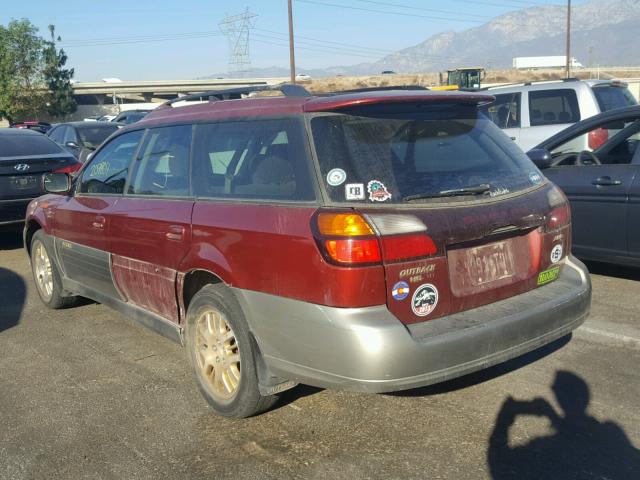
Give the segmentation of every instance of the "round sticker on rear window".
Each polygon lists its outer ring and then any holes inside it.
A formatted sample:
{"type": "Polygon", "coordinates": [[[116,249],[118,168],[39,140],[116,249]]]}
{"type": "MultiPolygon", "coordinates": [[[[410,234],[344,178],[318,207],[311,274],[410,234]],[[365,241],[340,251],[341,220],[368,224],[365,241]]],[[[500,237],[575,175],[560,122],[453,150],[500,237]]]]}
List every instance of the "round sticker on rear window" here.
{"type": "Polygon", "coordinates": [[[537,185],[541,183],[542,181],[542,176],[540,173],[532,171],[532,172],[529,173],[529,179],[532,184],[537,185]]]}
{"type": "Polygon", "coordinates": [[[346,172],[342,169],[338,168],[334,168],[328,172],[326,177],[327,183],[331,186],[338,186],[345,182],[347,177],[346,172]]]}
{"type": "Polygon", "coordinates": [[[412,297],[412,309],[415,315],[420,316],[427,316],[434,310],[438,302],[438,292],[436,287],[431,284],[424,284],[417,288],[412,297]]]}

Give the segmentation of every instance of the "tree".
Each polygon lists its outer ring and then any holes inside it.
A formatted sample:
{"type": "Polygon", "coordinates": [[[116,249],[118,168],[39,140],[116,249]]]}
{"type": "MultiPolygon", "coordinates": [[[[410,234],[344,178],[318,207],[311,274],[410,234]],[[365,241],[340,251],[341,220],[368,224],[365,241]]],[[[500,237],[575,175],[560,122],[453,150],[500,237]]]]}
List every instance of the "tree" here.
{"type": "Polygon", "coordinates": [[[50,115],[54,117],[60,117],[75,112],[77,108],[77,104],[73,97],[73,89],[71,81],[74,74],[74,69],[65,69],[64,67],[67,61],[67,56],[63,49],[57,50],[56,45],[56,40],[60,42],[60,37],[55,38],[55,25],[49,25],[48,27],[51,37],[50,41],[45,42],[44,55],[45,66],[44,69],[44,79],[48,89],[47,102],[47,110],[50,115]]]}
{"type": "Polygon", "coordinates": [[[46,105],[46,91],[42,88],[44,84],[42,67],[43,63],[43,39],[37,35],[38,29],[27,20],[11,20],[6,28],[0,24],[0,115],[10,121],[25,118],[35,118],[46,105]]]}

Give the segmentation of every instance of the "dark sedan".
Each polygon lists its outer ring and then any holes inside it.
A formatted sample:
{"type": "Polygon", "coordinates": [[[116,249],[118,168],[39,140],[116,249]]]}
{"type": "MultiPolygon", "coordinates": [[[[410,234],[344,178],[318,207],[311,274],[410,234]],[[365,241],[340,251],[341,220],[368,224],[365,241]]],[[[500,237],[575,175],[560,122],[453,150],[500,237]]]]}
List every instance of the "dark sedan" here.
{"type": "Polygon", "coordinates": [[[109,122],[82,121],[57,124],[47,133],[47,136],[64,148],[82,162],[86,161],[88,155],[92,152],[108,138],[113,133],[119,129],[119,125],[109,122]]]}
{"type": "Polygon", "coordinates": [[[573,250],[576,255],[585,259],[628,265],[640,266],[640,105],[608,111],[579,122],[541,143],[529,152],[530,156],[548,178],[559,186],[569,198],[572,211],[573,235],[573,250]],[[583,150],[584,145],[588,145],[589,149],[583,150]]]}
{"type": "Polygon", "coordinates": [[[32,130],[3,128],[0,131],[0,225],[15,224],[24,222],[27,204],[30,200],[43,194],[42,174],[50,172],[74,173],[81,165],[73,156],[45,136],[32,130]]]}

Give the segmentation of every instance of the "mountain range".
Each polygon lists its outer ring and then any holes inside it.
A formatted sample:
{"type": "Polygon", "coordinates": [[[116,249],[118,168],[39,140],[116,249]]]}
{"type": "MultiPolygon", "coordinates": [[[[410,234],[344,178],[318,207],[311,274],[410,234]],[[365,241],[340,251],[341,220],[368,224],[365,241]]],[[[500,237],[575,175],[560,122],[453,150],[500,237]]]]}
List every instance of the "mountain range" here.
{"type": "MultiPolygon", "coordinates": [[[[489,68],[511,68],[512,58],[518,56],[565,55],[566,7],[545,5],[526,8],[501,15],[479,26],[458,32],[448,31],[434,35],[422,42],[386,56],[375,62],[318,69],[298,69],[298,73],[305,73],[315,77],[339,75],[368,75],[390,70],[400,73],[439,71],[458,66],[483,66],[489,68]]],[[[585,66],[640,66],[640,50],[637,46],[637,40],[640,33],[640,0],[594,0],[588,3],[572,7],[572,55],[585,66]]],[[[271,67],[251,70],[250,77],[288,76],[289,68],[271,67]]],[[[224,76],[229,74],[215,74],[204,78],[224,76]]]]}

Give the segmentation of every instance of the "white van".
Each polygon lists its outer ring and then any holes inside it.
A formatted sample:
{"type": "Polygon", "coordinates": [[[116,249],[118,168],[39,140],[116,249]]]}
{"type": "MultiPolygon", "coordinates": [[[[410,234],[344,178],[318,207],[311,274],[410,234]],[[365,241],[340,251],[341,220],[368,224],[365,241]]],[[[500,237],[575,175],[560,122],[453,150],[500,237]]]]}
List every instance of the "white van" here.
{"type": "MultiPolygon", "coordinates": [[[[519,84],[486,88],[487,92],[495,96],[497,100],[492,104],[484,107],[484,113],[501,128],[526,152],[554,134],[579,121],[605,111],[637,104],[636,100],[628,89],[626,83],[612,80],[582,80],[570,78],[561,80],[523,83],[519,84]]],[[[603,142],[606,138],[584,136],[584,149],[594,150],[598,145],[592,145],[588,142],[603,142]]]]}

